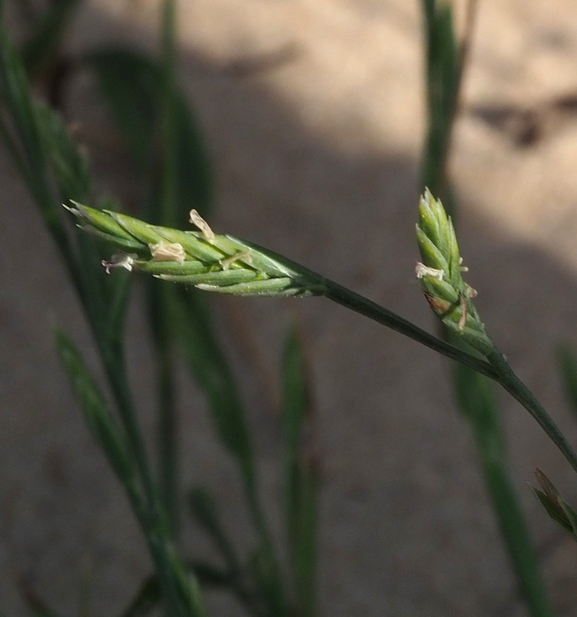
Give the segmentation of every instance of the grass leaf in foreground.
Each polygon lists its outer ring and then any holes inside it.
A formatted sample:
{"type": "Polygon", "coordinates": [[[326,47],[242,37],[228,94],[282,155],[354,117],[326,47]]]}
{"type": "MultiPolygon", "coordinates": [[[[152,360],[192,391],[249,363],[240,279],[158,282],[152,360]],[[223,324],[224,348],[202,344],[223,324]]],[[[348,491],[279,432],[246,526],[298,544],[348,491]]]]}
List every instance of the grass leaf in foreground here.
{"type": "Polygon", "coordinates": [[[285,495],[288,550],[290,558],[292,578],[295,590],[298,614],[304,617],[312,617],[315,613],[316,567],[317,563],[317,510],[319,475],[317,455],[314,442],[311,394],[303,350],[296,327],[289,330],[285,343],[283,370],[283,417],[285,448],[285,495]]]}
{"type": "Polygon", "coordinates": [[[210,494],[203,487],[195,487],[191,490],[189,498],[190,509],[193,514],[196,521],[208,534],[221,554],[230,570],[235,571],[239,571],[239,562],[237,558],[231,542],[228,538],[221,523],[216,506],[210,494]]]}
{"type": "Polygon", "coordinates": [[[27,72],[32,78],[36,77],[52,64],[56,58],[66,30],[75,11],[83,0],[59,0],[51,3],[35,25],[33,31],[21,50],[23,59],[27,72]]]}
{"type": "Polygon", "coordinates": [[[553,613],[541,575],[536,554],[526,521],[507,471],[505,444],[499,413],[489,381],[485,378],[462,366],[456,365],[454,369],[454,380],[459,406],[471,424],[486,488],[514,569],[523,596],[533,617],[552,617],[553,613]]]}
{"type": "Polygon", "coordinates": [[[69,378],[73,390],[80,403],[82,412],[91,432],[104,451],[111,465],[121,482],[132,489],[135,485],[135,468],[128,443],[122,431],[112,416],[93,379],[87,369],[80,355],[71,341],[63,332],[56,332],[56,341],[61,360],[69,378]]]}
{"type": "MultiPolygon", "coordinates": [[[[159,137],[162,118],[163,94],[158,85],[164,82],[163,67],[143,54],[131,50],[106,48],[89,52],[83,58],[86,66],[94,72],[105,100],[115,120],[117,126],[138,169],[146,181],[156,173],[155,166],[159,161],[159,137]]],[[[189,107],[189,103],[181,90],[174,84],[174,108],[173,117],[175,140],[175,151],[178,210],[183,217],[193,206],[204,216],[208,215],[213,193],[210,159],[197,122],[189,107]]]]}

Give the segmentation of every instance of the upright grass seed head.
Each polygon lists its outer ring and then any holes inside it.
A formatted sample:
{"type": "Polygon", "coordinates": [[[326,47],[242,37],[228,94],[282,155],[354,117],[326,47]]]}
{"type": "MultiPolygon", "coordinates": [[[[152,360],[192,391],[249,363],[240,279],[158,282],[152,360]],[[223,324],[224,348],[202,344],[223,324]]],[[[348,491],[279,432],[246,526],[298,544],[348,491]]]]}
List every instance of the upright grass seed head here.
{"type": "Polygon", "coordinates": [[[324,292],[323,279],[306,269],[261,248],[229,236],[215,234],[205,220],[193,209],[190,214],[190,220],[200,231],[185,231],[151,225],[129,216],[106,210],[97,210],[74,202],[74,207],[68,209],[77,218],[79,227],[109,242],[124,252],[102,263],[109,273],[112,268],[123,267],[130,271],[139,270],[168,281],[191,284],[203,290],[240,295],[267,295],[272,296],[319,295],[324,292]]]}
{"type": "Polygon", "coordinates": [[[462,273],[468,270],[463,266],[453,225],[439,200],[435,199],[427,188],[420,200],[419,209],[419,221],[416,226],[417,240],[422,262],[417,263],[416,274],[426,298],[432,310],[449,330],[459,335],[462,340],[485,355],[491,352],[494,347],[471,300],[478,294],[463,280],[462,273]]]}

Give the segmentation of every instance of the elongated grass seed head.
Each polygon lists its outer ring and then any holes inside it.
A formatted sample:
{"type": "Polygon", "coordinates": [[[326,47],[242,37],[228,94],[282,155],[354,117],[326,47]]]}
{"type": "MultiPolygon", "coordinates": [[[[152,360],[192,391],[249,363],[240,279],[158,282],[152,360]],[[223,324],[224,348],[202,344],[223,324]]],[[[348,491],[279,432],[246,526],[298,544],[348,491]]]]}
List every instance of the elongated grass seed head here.
{"type": "Polygon", "coordinates": [[[418,280],[431,309],[448,329],[462,337],[464,341],[485,355],[495,348],[487,334],[484,326],[471,300],[478,293],[463,280],[462,273],[469,271],[462,263],[455,231],[450,217],[448,217],[440,201],[435,199],[427,188],[420,200],[419,209],[419,220],[416,226],[417,241],[422,261],[416,264],[416,275],[418,280]]]}
{"type": "Polygon", "coordinates": [[[326,291],[323,278],[301,266],[258,246],[247,243],[230,236],[215,234],[205,220],[194,209],[190,213],[190,221],[201,231],[186,231],[151,225],[137,219],[116,212],[94,209],[74,202],[74,207],[68,209],[77,219],[79,227],[116,246],[124,252],[103,263],[108,273],[114,268],[122,267],[130,271],[139,270],[168,281],[189,284],[205,290],[238,295],[267,295],[271,296],[320,295],[326,291]]]}

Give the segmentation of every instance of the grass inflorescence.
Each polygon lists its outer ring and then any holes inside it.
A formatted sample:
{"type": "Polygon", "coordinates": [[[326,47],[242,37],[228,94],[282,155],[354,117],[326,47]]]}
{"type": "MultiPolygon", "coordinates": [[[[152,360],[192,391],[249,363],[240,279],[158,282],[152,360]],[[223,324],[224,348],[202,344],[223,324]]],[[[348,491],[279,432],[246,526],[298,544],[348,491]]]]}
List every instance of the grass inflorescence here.
{"type": "Polygon", "coordinates": [[[132,217],[112,211],[98,210],[75,202],[69,210],[77,217],[79,226],[109,242],[123,251],[102,264],[108,269],[118,267],[146,272],[166,281],[191,284],[202,290],[240,295],[285,296],[321,295],[324,291],[322,278],[303,268],[297,267],[285,258],[278,258],[265,249],[230,236],[215,234],[195,210],[191,211],[191,221],[201,231],[186,231],[149,224],[132,217]]]}

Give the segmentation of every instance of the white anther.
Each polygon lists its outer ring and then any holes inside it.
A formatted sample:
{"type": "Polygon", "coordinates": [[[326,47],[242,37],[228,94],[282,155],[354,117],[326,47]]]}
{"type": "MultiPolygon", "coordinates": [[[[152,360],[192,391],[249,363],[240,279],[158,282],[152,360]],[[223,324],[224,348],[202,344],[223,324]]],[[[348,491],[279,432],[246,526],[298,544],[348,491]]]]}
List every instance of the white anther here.
{"type": "Polygon", "coordinates": [[[111,269],[118,268],[124,268],[130,272],[132,271],[134,262],[137,256],[133,254],[113,254],[109,261],[102,260],[101,264],[105,267],[107,274],[110,274],[111,269]]]}
{"type": "Polygon", "coordinates": [[[420,262],[417,262],[415,269],[416,275],[419,280],[426,276],[434,278],[440,281],[443,280],[444,275],[444,271],[442,270],[429,267],[426,266],[420,262]]]}
{"type": "Polygon", "coordinates": [[[176,261],[179,263],[183,263],[186,257],[186,254],[183,247],[180,243],[169,243],[161,241],[161,242],[154,244],[149,244],[149,246],[153,261],[176,261]]]}
{"type": "Polygon", "coordinates": [[[214,241],[215,237],[214,233],[208,224],[200,215],[194,208],[189,214],[189,219],[192,224],[199,228],[203,235],[206,240],[211,243],[214,241]]]}

